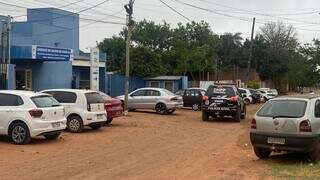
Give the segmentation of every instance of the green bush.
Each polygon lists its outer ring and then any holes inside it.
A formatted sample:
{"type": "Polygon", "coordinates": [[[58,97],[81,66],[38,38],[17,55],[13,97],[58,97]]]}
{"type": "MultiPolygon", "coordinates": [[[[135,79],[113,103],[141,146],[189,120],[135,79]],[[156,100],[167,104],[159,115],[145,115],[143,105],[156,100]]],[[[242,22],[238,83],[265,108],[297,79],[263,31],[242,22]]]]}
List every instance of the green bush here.
{"type": "Polygon", "coordinates": [[[248,88],[257,89],[259,88],[259,83],[255,81],[249,81],[247,84],[247,86],[248,88]]]}

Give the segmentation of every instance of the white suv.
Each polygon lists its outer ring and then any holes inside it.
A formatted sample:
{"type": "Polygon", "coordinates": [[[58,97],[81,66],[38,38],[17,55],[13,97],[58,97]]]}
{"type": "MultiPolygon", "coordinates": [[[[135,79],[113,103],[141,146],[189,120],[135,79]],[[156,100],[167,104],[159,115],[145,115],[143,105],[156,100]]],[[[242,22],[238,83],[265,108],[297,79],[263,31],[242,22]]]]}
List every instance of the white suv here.
{"type": "Polygon", "coordinates": [[[24,91],[2,90],[0,93],[0,115],[1,119],[0,124],[0,134],[5,135],[9,135],[12,141],[16,144],[26,144],[30,142],[32,137],[43,136],[48,139],[54,139],[58,138],[62,130],[66,129],[66,119],[64,115],[64,110],[62,106],[51,96],[44,94],[40,93],[36,93],[28,91],[24,91]]]}
{"type": "Polygon", "coordinates": [[[94,129],[99,129],[102,125],[106,123],[107,119],[107,116],[104,105],[104,101],[102,97],[98,92],[89,90],[64,89],[53,89],[49,90],[41,91],[44,93],[50,94],[59,102],[64,106],[67,120],[67,128],[70,132],[74,132],[74,133],[82,131],[84,126],[88,126],[94,129]]]}

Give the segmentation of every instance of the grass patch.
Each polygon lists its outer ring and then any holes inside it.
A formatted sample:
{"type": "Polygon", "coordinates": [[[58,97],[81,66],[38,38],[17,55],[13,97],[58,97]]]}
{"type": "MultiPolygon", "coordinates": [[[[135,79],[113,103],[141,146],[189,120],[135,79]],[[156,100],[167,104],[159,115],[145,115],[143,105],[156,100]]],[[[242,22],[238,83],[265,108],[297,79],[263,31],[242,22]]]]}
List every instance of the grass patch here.
{"type": "Polygon", "coordinates": [[[268,174],[269,178],[270,176],[274,179],[282,179],[297,180],[304,179],[302,180],[307,180],[320,179],[320,162],[316,164],[311,163],[306,155],[294,154],[284,154],[280,155],[272,156],[269,162],[271,166],[271,170],[268,174]]]}

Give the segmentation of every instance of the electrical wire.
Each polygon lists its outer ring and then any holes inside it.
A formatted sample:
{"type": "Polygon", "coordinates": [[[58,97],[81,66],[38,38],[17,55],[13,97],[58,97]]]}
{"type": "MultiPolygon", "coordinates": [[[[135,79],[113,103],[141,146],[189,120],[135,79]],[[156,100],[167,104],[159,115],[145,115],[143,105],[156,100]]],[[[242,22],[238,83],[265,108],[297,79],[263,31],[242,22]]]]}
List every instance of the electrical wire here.
{"type": "Polygon", "coordinates": [[[159,0],[160,2],[166,6],[179,15],[185,19],[191,22],[192,20],[187,17],[172,7],[166,3],[162,0],[159,0]]]}

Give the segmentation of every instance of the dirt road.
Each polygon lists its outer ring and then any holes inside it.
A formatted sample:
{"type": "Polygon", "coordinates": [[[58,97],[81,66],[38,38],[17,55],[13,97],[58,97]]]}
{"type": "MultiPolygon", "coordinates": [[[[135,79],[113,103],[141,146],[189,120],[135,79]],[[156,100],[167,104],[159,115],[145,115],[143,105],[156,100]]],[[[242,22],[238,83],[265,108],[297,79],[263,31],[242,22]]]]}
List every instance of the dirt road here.
{"type": "Polygon", "coordinates": [[[130,113],[130,117],[116,119],[112,125],[97,131],[89,130],[80,134],[63,133],[61,138],[56,141],[49,141],[42,139],[33,140],[32,144],[23,146],[12,145],[5,137],[0,137],[0,179],[79,179],[104,179],[108,180],[119,179],[135,179],[139,180],[150,179],[235,179],[258,179],[264,176],[267,166],[263,161],[258,161],[252,151],[248,136],[249,120],[258,107],[252,104],[248,109],[248,115],[246,120],[239,123],[227,121],[202,122],[201,117],[201,112],[196,112],[189,110],[181,110],[171,116],[163,116],[148,112],[136,112],[130,113]]]}

